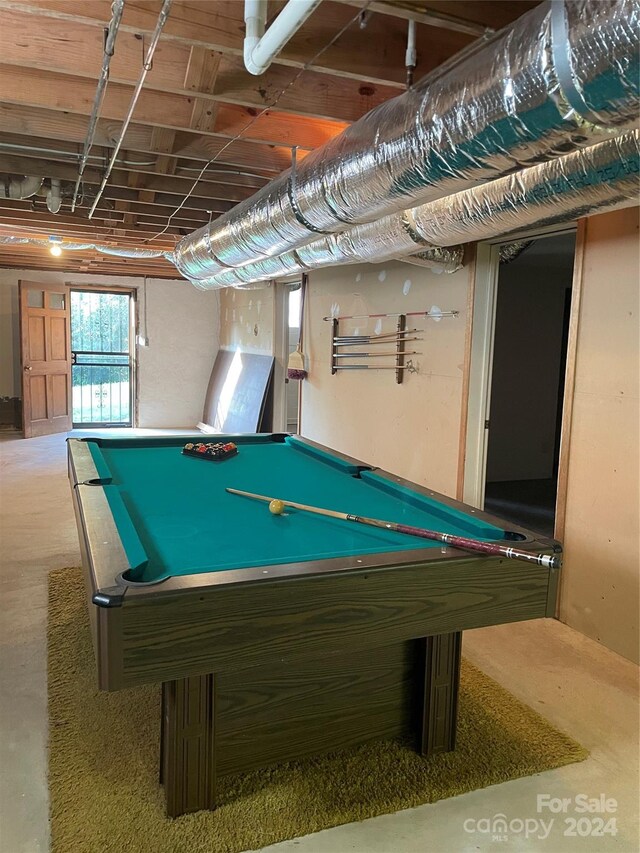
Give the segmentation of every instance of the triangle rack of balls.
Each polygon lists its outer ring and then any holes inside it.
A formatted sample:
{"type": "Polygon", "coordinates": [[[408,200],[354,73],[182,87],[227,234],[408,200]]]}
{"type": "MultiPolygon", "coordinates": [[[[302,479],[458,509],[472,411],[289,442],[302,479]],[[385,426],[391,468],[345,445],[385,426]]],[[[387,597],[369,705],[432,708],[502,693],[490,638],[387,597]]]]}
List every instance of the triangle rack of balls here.
{"type": "Polygon", "coordinates": [[[204,443],[193,443],[189,442],[183,447],[182,454],[212,461],[222,461],[238,454],[238,450],[237,446],[234,442],[204,443]]]}

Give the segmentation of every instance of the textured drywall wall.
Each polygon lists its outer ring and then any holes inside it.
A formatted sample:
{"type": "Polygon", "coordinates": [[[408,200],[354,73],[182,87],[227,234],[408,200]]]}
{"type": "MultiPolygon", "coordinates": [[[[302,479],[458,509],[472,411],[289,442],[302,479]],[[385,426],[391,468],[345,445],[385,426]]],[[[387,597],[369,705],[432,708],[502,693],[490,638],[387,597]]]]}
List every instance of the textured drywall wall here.
{"type": "Polygon", "coordinates": [[[274,301],[275,291],[272,285],[258,290],[239,290],[228,288],[220,291],[220,347],[227,349],[239,349],[249,353],[274,355],[274,301]]]}
{"type": "MultiPolygon", "coordinates": [[[[456,495],[468,291],[472,269],[468,267],[453,275],[438,275],[428,269],[399,262],[385,264],[353,266],[311,272],[307,300],[304,347],[308,360],[309,378],[302,383],[302,435],[449,495],[456,495]],[[421,355],[411,356],[420,372],[406,375],[402,385],[397,385],[394,370],[341,371],[331,376],[331,323],[322,320],[333,312],[342,315],[396,312],[427,311],[433,307],[461,312],[456,319],[446,317],[437,322],[424,317],[408,318],[408,328],[420,328],[420,340],[407,343],[407,349],[420,351],[421,355]]],[[[340,322],[339,334],[395,331],[396,319],[349,321],[340,322]]],[[[389,351],[395,346],[370,346],[370,351],[389,351]]],[[[394,358],[376,359],[381,364],[394,365],[394,358]]]]}
{"type": "MultiPolygon", "coordinates": [[[[211,370],[218,348],[219,299],[216,291],[202,292],[183,280],[147,279],[147,318],[149,346],[138,349],[138,389],[139,407],[138,426],[153,428],[193,427],[201,420],[205,394],[211,370]]],[[[142,278],[135,277],[83,275],[51,271],[0,269],[0,397],[21,396],[18,301],[18,283],[19,279],[84,286],[97,285],[119,287],[133,287],[138,289],[139,315],[143,315],[142,278]]]]}
{"type": "Polygon", "coordinates": [[[560,609],[561,620],[631,660],[638,661],[640,635],[638,630],[640,570],[639,439],[638,300],[640,275],[638,245],[638,208],[588,218],[586,226],[569,460],[560,609]]]}
{"type": "Polygon", "coordinates": [[[20,365],[19,355],[20,343],[20,333],[18,319],[19,312],[17,278],[14,279],[13,270],[0,270],[0,398],[14,398],[21,397],[20,365]]]}

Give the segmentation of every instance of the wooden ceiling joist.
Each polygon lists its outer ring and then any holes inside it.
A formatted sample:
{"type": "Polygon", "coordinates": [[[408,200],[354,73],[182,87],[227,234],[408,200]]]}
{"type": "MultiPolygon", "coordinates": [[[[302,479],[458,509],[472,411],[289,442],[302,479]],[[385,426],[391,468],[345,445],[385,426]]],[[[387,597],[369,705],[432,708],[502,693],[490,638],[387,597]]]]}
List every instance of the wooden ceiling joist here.
{"type": "MultiPolygon", "coordinates": [[[[228,140],[222,137],[208,136],[189,130],[176,133],[173,155],[185,159],[207,161],[217,156],[224,146],[225,150],[220,159],[221,164],[251,169],[254,164],[278,172],[291,166],[291,146],[267,145],[239,139],[227,147],[228,140]]],[[[59,111],[0,102],[0,128],[6,132],[42,139],[71,141],[82,145],[86,136],[87,120],[85,116],[63,113],[59,111]]],[[[155,128],[139,123],[135,119],[129,126],[123,145],[123,149],[147,154],[155,152],[153,144],[153,132],[155,128]]],[[[110,148],[119,134],[120,122],[100,119],[97,124],[95,145],[110,148]]],[[[297,156],[302,157],[307,153],[301,150],[297,156]]]]}
{"type": "Polygon", "coordinates": [[[335,0],[355,8],[366,8],[371,13],[386,15],[406,20],[414,20],[418,23],[434,27],[462,32],[477,38],[492,30],[500,30],[536,4],[536,0],[516,0],[516,2],[492,2],[492,0],[370,0],[335,0]]]}
{"type": "MultiPolygon", "coordinates": [[[[258,79],[247,74],[241,57],[223,54],[201,46],[190,46],[161,41],[147,79],[147,89],[195,97],[204,101],[221,102],[260,109],[270,104],[282,90],[286,90],[278,103],[278,111],[349,122],[354,121],[374,107],[399,93],[399,87],[379,84],[362,86],[361,81],[309,71],[304,73],[304,85],[287,88],[296,73],[295,69],[274,65],[258,79]],[[214,64],[218,67],[212,76],[211,69],[214,64]]],[[[77,35],[78,49],[72,54],[65,49],[69,34],[69,22],[5,11],[3,15],[3,30],[7,42],[1,60],[7,64],[94,79],[100,63],[103,47],[103,35],[97,27],[74,23],[74,31],[77,35]]],[[[140,72],[141,43],[134,33],[123,32],[118,36],[117,49],[111,62],[110,79],[112,83],[135,85],[140,72]]]]}
{"type": "MultiPolygon", "coordinates": [[[[176,206],[193,185],[193,179],[168,175],[164,176],[142,170],[126,170],[113,169],[106,192],[114,187],[152,190],[160,194],[173,196],[168,199],[156,203],[176,206]],[[135,179],[135,185],[131,182],[135,179]]],[[[75,182],[77,175],[77,167],[72,164],[55,162],[49,159],[5,154],[0,150],[0,172],[60,179],[64,181],[75,182]]],[[[214,210],[224,212],[238,202],[252,195],[255,189],[202,181],[197,184],[188,204],[202,210],[214,210]]],[[[83,184],[87,187],[99,184],[102,178],[101,170],[88,166],[83,173],[83,184]]],[[[138,199],[138,192],[134,192],[120,198],[138,199]]]]}
{"type": "MultiPolygon", "coordinates": [[[[136,105],[135,114],[136,123],[153,127],[168,128],[177,131],[196,131],[204,134],[224,137],[225,141],[244,129],[243,138],[257,144],[294,146],[309,150],[320,146],[344,129],[345,123],[272,112],[259,116],[250,127],[249,123],[255,116],[255,110],[233,105],[202,102],[192,96],[183,96],[143,89],[136,105]]],[[[44,109],[89,117],[96,89],[94,81],[25,67],[17,77],[12,66],[1,64],[0,69],[0,99],[3,103],[44,109]]],[[[101,119],[122,122],[126,115],[131,99],[132,87],[109,83],[101,110],[101,119]]]]}
{"type": "MultiPolygon", "coordinates": [[[[143,212],[137,204],[132,202],[124,203],[132,206],[122,206],[121,201],[117,207],[98,206],[94,218],[98,218],[99,222],[108,223],[112,228],[133,227],[137,225],[146,229],[145,241],[151,240],[166,225],[167,217],[158,215],[152,212],[143,212]],[[127,212],[137,213],[137,222],[133,222],[130,218],[124,218],[127,212]]],[[[173,233],[181,236],[195,230],[208,222],[208,217],[196,218],[189,216],[177,217],[172,221],[173,233]]],[[[63,205],[60,214],[49,214],[48,222],[53,234],[57,234],[56,229],[61,227],[61,217],[65,216],[72,221],[76,215],[71,213],[70,205],[63,205]]],[[[21,216],[25,222],[29,222],[32,214],[37,213],[45,215],[45,209],[39,208],[24,212],[21,216]]],[[[0,211],[5,211],[4,201],[0,199],[0,211]]],[[[71,221],[65,224],[71,229],[71,221]]],[[[156,249],[155,240],[151,248],[156,249]]],[[[84,219],[80,221],[88,222],[93,220],[84,219]]],[[[83,229],[78,228],[78,234],[83,229]]]]}
{"type": "MultiPolygon", "coordinates": [[[[11,224],[34,225],[44,229],[46,226],[48,233],[57,234],[59,229],[65,228],[71,230],[76,229],[78,234],[106,234],[110,230],[114,232],[121,231],[121,235],[129,234],[142,244],[153,237],[158,231],[152,226],[123,229],[122,216],[113,210],[105,211],[100,209],[100,214],[91,220],[69,215],[66,210],[58,214],[51,214],[42,203],[34,208],[31,200],[13,200],[0,198],[0,226],[7,226],[11,224]]],[[[154,242],[152,248],[165,248],[167,243],[172,247],[180,231],[174,224],[169,234],[154,242]]]]}
{"type": "MultiPolygon", "coordinates": [[[[386,14],[375,13],[368,16],[364,30],[356,24],[348,29],[336,43],[322,53],[311,65],[313,72],[404,89],[405,75],[406,21],[386,14]]],[[[198,46],[227,55],[242,58],[244,29],[243,14],[244,4],[238,0],[217,0],[213,3],[176,0],[164,29],[161,45],[171,43],[185,47],[198,46]]],[[[346,5],[324,1],[292,38],[275,60],[275,66],[304,67],[358,12],[346,5]]],[[[0,8],[86,26],[103,28],[111,16],[109,0],[93,0],[79,8],[75,0],[0,0],[0,8]]],[[[421,23],[417,27],[417,45],[419,60],[416,76],[422,76],[446,58],[469,44],[476,36],[421,23]]],[[[139,0],[126,6],[119,32],[148,37],[153,31],[160,7],[158,0],[139,0]]],[[[273,13],[285,3],[271,2],[273,13]]]]}
{"type": "MultiPolygon", "coordinates": [[[[127,0],[110,67],[110,78],[75,211],[70,210],[70,190],[75,184],[103,57],[104,31],[112,15],[111,0],[0,0],[0,179],[20,174],[45,178],[41,195],[25,200],[0,199],[0,233],[36,236],[58,235],[67,240],[172,249],[177,239],[223,214],[291,166],[294,147],[300,160],[372,109],[405,90],[405,53],[409,20],[415,20],[418,62],[414,77],[419,79],[490,29],[499,29],[536,4],[531,0],[324,0],[260,78],[246,72],[242,58],[244,29],[242,0],[175,0],[114,167],[92,220],[87,213],[100,185],[142,69],[144,51],[157,20],[162,0],[127,0]],[[49,213],[43,197],[52,178],[62,181],[62,204],[59,214],[49,213]]],[[[122,259],[96,253],[68,252],[54,260],[44,247],[0,244],[0,265],[28,263],[37,269],[101,270],[122,274],[178,274],[166,260],[122,259]]],[[[287,0],[269,0],[271,20],[287,0]]]]}
{"type": "MultiPolygon", "coordinates": [[[[80,158],[80,145],[57,140],[43,140],[16,134],[0,132],[0,158],[9,157],[26,158],[73,167],[77,177],[77,168],[80,158]]],[[[172,175],[192,182],[198,174],[202,164],[163,154],[122,151],[116,162],[114,171],[119,172],[133,171],[157,176],[172,175]]],[[[274,178],[279,173],[253,167],[251,172],[243,172],[242,168],[214,162],[202,176],[199,183],[220,183],[226,186],[244,187],[253,192],[274,178]]],[[[85,175],[90,170],[101,175],[109,158],[109,149],[94,146],[85,175]]]]}

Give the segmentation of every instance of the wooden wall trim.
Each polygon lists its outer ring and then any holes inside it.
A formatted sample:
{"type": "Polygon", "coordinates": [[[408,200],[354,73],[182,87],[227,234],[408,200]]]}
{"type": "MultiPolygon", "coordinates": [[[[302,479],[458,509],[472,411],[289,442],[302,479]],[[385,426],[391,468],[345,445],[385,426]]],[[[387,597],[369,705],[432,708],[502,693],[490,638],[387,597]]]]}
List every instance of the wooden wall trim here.
{"type": "Polygon", "coordinates": [[[472,244],[468,256],[469,272],[469,283],[467,295],[466,318],[466,324],[463,365],[458,457],[456,488],[456,499],[463,502],[465,473],[469,396],[472,347],[474,303],[476,282],[477,260],[476,244],[472,244]]]}
{"type": "MultiPolygon", "coordinates": [[[[63,284],[70,290],[82,292],[97,292],[120,293],[131,294],[137,301],[137,293],[139,286],[126,286],[114,285],[92,284],[81,284],[67,281],[63,284]]],[[[135,276],[143,280],[143,276],[135,276]]],[[[143,285],[141,280],[140,288],[143,285]]]]}
{"type": "MultiPolygon", "coordinates": [[[[584,262],[588,225],[588,218],[582,218],[578,223],[576,238],[571,299],[571,308],[567,348],[559,462],[556,500],[554,537],[562,542],[564,537],[568,484],[571,430],[573,409],[580,311],[584,262]]],[[[556,618],[558,614],[558,604],[560,600],[560,590],[559,588],[556,605],[556,618]]],[[[562,584],[562,571],[560,577],[560,588],[562,584]]]]}

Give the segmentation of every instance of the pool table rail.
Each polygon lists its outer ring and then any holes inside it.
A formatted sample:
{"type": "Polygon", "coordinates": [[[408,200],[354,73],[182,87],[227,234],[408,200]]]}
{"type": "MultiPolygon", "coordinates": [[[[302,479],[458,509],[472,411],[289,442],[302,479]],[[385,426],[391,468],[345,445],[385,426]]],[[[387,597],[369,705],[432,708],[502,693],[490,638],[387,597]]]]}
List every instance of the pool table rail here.
{"type": "Polygon", "coordinates": [[[320,654],[381,645],[432,635],[547,616],[550,571],[537,566],[524,571],[514,561],[467,557],[456,560],[423,562],[322,575],[302,575],[252,583],[219,585],[151,594],[126,594],[121,607],[97,608],[108,635],[118,635],[114,644],[106,643],[105,650],[117,648],[117,660],[110,658],[108,669],[99,679],[104,690],[266,664],[274,658],[293,661],[308,654],[311,647],[320,654]]]}
{"type": "MultiPolygon", "coordinates": [[[[155,581],[138,583],[124,579],[133,567],[126,555],[126,549],[104,491],[112,480],[99,472],[85,439],[69,439],[69,474],[75,501],[80,505],[80,514],[84,519],[83,504],[87,506],[90,516],[97,515],[103,537],[92,537],[91,549],[94,602],[97,606],[112,607],[122,605],[125,596],[168,595],[178,591],[205,589],[239,583],[245,584],[280,578],[370,569],[384,566],[459,559],[469,553],[449,546],[420,548],[351,556],[332,557],[298,562],[267,564],[244,567],[240,570],[218,570],[181,573],[155,581]]],[[[345,464],[374,475],[396,487],[405,488],[456,511],[471,514],[476,520],[501,529],[504,521],[430,489],[413,483],[381,469],[368,466],[350,456],[332,451],[332,455],[345,464]]],[[[536,553],[558,553],[562,547],[554,540],[544,539],[517,525],[509,525],[514,537],[496,541],[502,544],[512,544],[515,537],[519,538],[518,547],[536,553]]],[[[326,454],[326,447],[296,435],[295,443],[326,454]]],[[[154,437],[144,441],[149,444],[162,445],[174,443],[176,438],[154,437]]],[[[135,538],[138,552],[144,550],[133,530],[128,539],[135,538]]],[[[277,434],[272,438],[280,442],[288,436],[277,434]]],[[[132,440],[124,438],[113,440],[124,445],[132,440]]],[[[231,439],[243,436],[224,436],[231,439]]]]}

